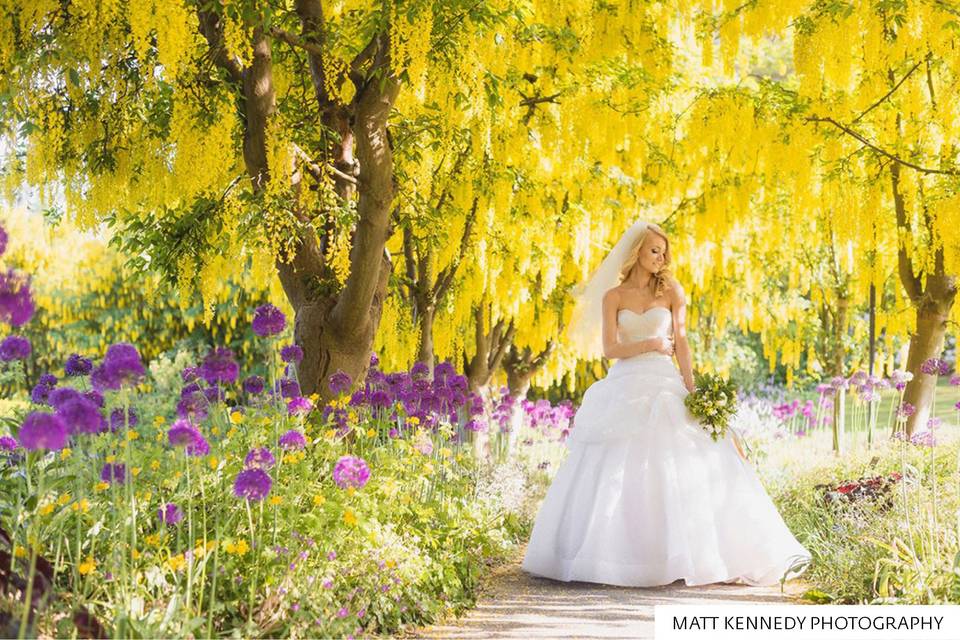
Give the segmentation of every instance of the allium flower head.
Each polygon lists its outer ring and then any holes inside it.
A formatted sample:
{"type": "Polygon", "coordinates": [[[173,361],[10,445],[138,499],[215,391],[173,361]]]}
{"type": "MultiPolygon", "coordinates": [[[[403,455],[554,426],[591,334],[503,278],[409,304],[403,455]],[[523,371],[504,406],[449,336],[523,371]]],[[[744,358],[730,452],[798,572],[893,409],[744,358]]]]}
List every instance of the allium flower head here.
{"type": "Polygon", "coordinates": [[[57,406],[56,412],[63,420],[67,427],[69,433],[73,434],[77,433],[94,434],[103,432],[106,427],[106,421],[95,403],[85,397],[78,395],[63,402],[57,406]]]}
{"type": "Polygon", "coordinates": [[[374,367],[378,366],[380,361],[379,360],[378,356],[374,353],[372,353],[370,358],[369,365],[370,367],[374,367]]]}
{"type": "Polygon", "coordinates": [[[953,386],[960,386],[960,375],[956,374],[952,376],[951,376],[949,380],[949,384],[953,386]]]}
{"type": "Polygon", "coordinates": [[[287,399],[294,398],[301,395],[301,391],[299,383],[295,380],[291,378],[281,378],[279,381],[279,387],[281,396],[287,399]]]}
{"type": "Polygon", "coordinates": [[[200,367],[194,366],[186,366],[181,372],[181,380],[185,383],[192,383],[198,381],[201,376],[200,367]]]}
{"type": "Polygon", "coordinates": [[[95,389],[101,390],[106,389],[118,390],[125,385],[135,385],[144,377],[146,373],[137,350],[131,343],[118,343],[110,346],[107,351],[103,363],[91,373],[91,382],[95,389]]]}
{"type": "Polygon", "coordinates": [[[275,458],[268,448],[263,447],[250,450],[245,458],[244,462],[245,468],[250,469],[258,468],[259,469],[269,469],[273,467],[275,463],[275,458]]]}
{"type": "Polygon", "coordinates": [[[907,418],[915,413],[916,407],[910,403],[904,401],[897,411],[897,415],[901,418],[907,418]]]}
{"type": "Polygon", "coordinates": [[[168,431],[168,440],[170,445],[176,447],[182,446],[186,448],[187,454],[193,456],[206,455],[209,451],[209,445],[201,433],[191,424],[187,420],[179,419],[173,423],[168,431]]]}
{"type": "Polygon", "coordinates": [[[410,371],[411,377],[418,378],[423,378],[429,376],[430,371],[428,365],[424,362],[417,361],[413,366],[410,371]]]}
{"type": "Polygon", "coordinates": [[[921,372],[928,375],[941,375],[949,371],[949,365],[944,360],[934,357],[935,358],[930,358],[923,362],[920,367],[921,372]]]}
{"type": "Polygon", "coordinates": [[[101,481],[111,483],[115,482],[123,484],[126,479],[125,469],[125,465],[121,463],[114,464],[112,463],[106,463],[101,470],[100,477],[101,481]]]}
{"type": "Polygon", "coordinates": [[[9,268],[6,272],[0,272],[0,321],[6,322],[15,327],[20,327],[32,318],[34,311],[34,304],[30,289],[30,277],[9,268]]]}
{"type": "Polygon", "coordinates": [[[281,359],[285,362],[291,363],[289,362],[299,363],[303,360],[304,354],[302,348],[295,344],[285,346],[281,350],[281,359]]]}
{"type": "Polygon", "coordinates": [[[68,431],[67,427],[62,418],[54,414],[43,412],[32,412],[26,416],[18,434],[19,442],[26,450],[58,450],[66,446],[68,431]]]}
{"type": "Polygon", "coordinates": [[[178,403],[176,409],[176,413],[180,418],[193,420],[198,422],[204,419],[208,415],[209,407],[209,402],[203,393],[198,391],[182,397],[178,403]]]}
{"type": "Polygon", "coordinates": [[[160,522],[169,526],[174,526],[182,520],[183,514],[179,507],[173,503],[166,503],[165,506],[158,508],[158,518],[160,522]]]}
{"type": "Polygon", "coordinates": [[[302,433],[296,430],[290,430],[280,436],[279,441],[280,446],[287,449],[299,450],[305,448],[306,444],[305,438],[302,433]]]}
{"type": "Polygon", "coordinates": [[[223,347],[219,347],[208,353],[203,362],[200,368],[200,373],[206,382],[211,385],[220,383],[231,384],[236,382],[239,372],[239,366],[233,357],[233,353],[229,348],[223,347]]]}
{"type": "Polygon", "coordinates": [[[42,383],[38,383],[31,391],[31,401],[36,404],[49,404],[49,396],[51,391],[51,387],[42,383]]]}
{"type": "Polygon", "coordinates": [[[48,386],[52,388],[56,386],[58,381],[56,376],[49,373],[45,373],[40,376],[38,380],[38,384],[43,384],[48,386]]]}
{"type": "Polygon", "coordinates": [[[30,341],[26,338],[21,336],[12,335],[5,338],[0,343],[0,361],[11,362],[9,361],[26,360],[30,355],[32,350],[30,341]]]}
{"type": "Polygon", "coordinates": [[[369,467],[364,459],[354,456],[346,455],[339,458],[334,467],[333,476],[335,482],[340,488],[344,489],[349,487],[362,488],[368,481],[370,474],[369,467]]]}
{"type": "Polygon", "coordinates": [[[261,394],[265,387],[265,381],[261,376],[255,375],[251,375],[244,380],[242,385],[244,392],[245,392],[251,395],[261,394]]]}
{"type": "Polygon", "coordinates": [[[74,389],[69,387],[58,387],[49,391],[48,399],[49,403],[55,408],[58,408],[67,402],[79,398],[84,397],[81,393],[74,389]]]}
{"type": "Polygon", "coordinates": [[[289,415],[307,415],[313,408],[313,404],[310,399],[302,396],[298,396],[289,400],[287,406],[289,415]]]}
{"type": "Polygon", "coordinates": [[[0,436],[0,450],[5,451],[13,451],[19,446],[17,442],[13,437],[9,436],[0,436]]]}
{"type": "Polygon", "coordinates": [[[352,381],[349,375],[342,371],[339,370],[330,376],[328,385],[331,392],[339,395],[348,391],[352,385],[352,381]]]}
{"type": "Polygon", "coordinates": [[[264,337],[278,334],[284,330],[286,323],[286,317],[278,308],[268,303],[256,308],[254,313],[254,317],[252,323],[252,328],[255,334],[264,337]]]}
{"type": "Polygon", "coordinates": [[[66,375],[72,377],[76,377],[89,375],[93,368],[92,361],[88,358],[83,357],[77,353],[73,353],[68,358],[64,367],[66,375]]]}
{"type": "Polygon", "coordinates": [[[139,417],[135,410],[131,407],[128,410],[125,424],[124,409],[121,407],[113,409],[110,415],[110,430],[115,431],[125,426],[133,427],[139,423],[139,417]]]}
{"type": "Polygon", "coordinates": [[[830,384],[833,389],[837,390],[841,389],[845,389],[849,387],[849,381],[842,376],[837,376],[832,378],[830,384]]]}
{"type": "Polygon", "coordinates": [[[249,468],[240,472],[237,477],[234,484],[234,493],[236,497],[246,499],[250,501],[258,501],[263,499],[270,491],[272,485],[272,481],[270,477],[263,469],[257,468],[249,468]]]}
{"type": "Polygon", "coordinates": [[[936,438],[932,430],[928,429],[923,431],[915,432],[910,438],[910,442],[915,445],[921,447],[933,447],[937,443],[936,438]]]}

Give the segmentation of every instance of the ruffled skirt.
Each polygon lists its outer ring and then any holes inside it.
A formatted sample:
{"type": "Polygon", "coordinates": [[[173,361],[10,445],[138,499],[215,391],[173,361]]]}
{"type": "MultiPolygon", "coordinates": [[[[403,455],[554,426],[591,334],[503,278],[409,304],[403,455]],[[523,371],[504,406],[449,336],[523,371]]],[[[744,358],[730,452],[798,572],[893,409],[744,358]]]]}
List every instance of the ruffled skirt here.
{"type": "Polygon", "coordinates": [[[800,575],[811,556],[789,531],[750,464],[739,457],[730,434],[715,442],[683,405],[686,390],[671,357],[656,352],[614,362],[606,377],[587,389],[567,441],[569,453],[557,472],[538,513],[522,566],[528,573],[564,581],[574,580],[626,586],[657,586],[683,579],[688,586],[728,581],[767,586],[800,575]]]}

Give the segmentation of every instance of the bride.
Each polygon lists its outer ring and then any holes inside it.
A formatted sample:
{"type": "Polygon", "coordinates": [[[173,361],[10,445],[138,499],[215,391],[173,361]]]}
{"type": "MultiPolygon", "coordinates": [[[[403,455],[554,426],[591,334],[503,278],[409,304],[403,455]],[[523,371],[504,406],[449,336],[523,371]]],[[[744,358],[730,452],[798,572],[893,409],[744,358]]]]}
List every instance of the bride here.
{"type": "Polygon", "coordinates": [[[686,339],[684,291],[667,270],[671,260],[668,238],[657,225],[639,221],[629,228],[578,295],[569,337],[574,348],[587,356],[603,356],[616,359],[605,377],[586,390],[567,442],[568,456],[559,468],[538,513],[521,568],[532,574],[564,581],[574,580],[635,587],[666,585],[682,578],[688,586],[721,582],[769,585],[800,575],[812,557],[787,528],[750,464],[743,457],[730,434],[715,442],[687,410],[682,399],[694,389],[691,353],[686,339]],[[680,370],[673,363],[674,346],[680,370]]]}

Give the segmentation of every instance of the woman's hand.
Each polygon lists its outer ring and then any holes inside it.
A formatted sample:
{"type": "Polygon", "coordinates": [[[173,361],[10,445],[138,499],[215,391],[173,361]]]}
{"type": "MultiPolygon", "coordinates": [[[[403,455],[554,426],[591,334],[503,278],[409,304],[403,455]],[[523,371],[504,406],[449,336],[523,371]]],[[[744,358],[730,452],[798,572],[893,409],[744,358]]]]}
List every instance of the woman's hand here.
{"type": "Polygon", "coordinates": [[[649,351],[656,351],[668,355],[673,355],[674,351],[674,346],[672,338],[668,336],[658,336],[648,339],[648,344],[650,347],[649,351]]]}
{"type": "Polygon", "coordinates": [[[695,385],[692,376],[689,377],[685,376],[683,381],[686,388],[692,394],[695,390],[695,385]]]}

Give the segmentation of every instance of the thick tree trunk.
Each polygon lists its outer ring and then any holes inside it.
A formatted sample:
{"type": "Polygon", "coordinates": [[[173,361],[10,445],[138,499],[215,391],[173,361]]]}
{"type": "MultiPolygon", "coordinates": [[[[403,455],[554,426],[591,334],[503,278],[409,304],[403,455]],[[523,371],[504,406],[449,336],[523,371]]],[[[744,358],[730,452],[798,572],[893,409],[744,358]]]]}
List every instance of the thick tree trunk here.
{"type": "Polygon", "coordinates": [[[475,338],[476,350],[474,356],[464,364],[464,370],[468,380],[468,385],[471,392],[478,392],[488,385],[494,373],[500,366],[507,349],[512,341],[515,331],[515,324],[511,321],[508,325],[502,318],[496,322],[487,334],[485,317],[490,311],[489,305],[485,301],[481,302],[474,311],[475,323],[475,338]]]}
{"type": "Polygon", "coordinates": [[[435,360],[433,337],[433,329],[435,314],[435,306],[426,302],[420,308],[419,322],[420,330],[419,346],[418,350],[417,361],[427,364],[431,372],[433,371],[435,360]]]}

